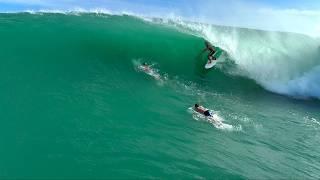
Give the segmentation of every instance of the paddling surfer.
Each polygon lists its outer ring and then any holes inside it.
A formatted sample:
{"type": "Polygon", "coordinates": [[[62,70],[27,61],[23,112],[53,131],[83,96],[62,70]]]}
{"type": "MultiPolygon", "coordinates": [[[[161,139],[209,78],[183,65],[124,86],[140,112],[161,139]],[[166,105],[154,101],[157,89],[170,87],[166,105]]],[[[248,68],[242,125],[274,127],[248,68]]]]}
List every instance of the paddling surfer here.
{"type": "Polygon", "coordinates": [[[211,117],[212,115],[208,109],[204,108],[205,107],[198,105],[200,104],[195,104],[194,106],[194,110],[201,114],[205,115],[207,117],[211,117]]]}
{"type": "Polygon", "coordinates": [[[151,65],[149,65],[145,62],[143,62],[141,67],[142,67],[143,70],[149,72],[151,71],[150,66],[151,65]]]}

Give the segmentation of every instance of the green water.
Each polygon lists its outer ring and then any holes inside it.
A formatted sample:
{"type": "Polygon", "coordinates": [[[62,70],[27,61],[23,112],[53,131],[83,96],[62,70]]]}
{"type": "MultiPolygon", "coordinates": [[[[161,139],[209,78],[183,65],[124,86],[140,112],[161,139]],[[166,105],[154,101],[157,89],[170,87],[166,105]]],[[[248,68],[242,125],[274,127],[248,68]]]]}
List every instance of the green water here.
{"type": "Polygon", "coordinates": [[[174,28],[141,20],[135,17],[89,14],[76,15],[50,14],[0,14],[0,118],[0,178],[179,178],[274,179],[283,178],[320,179],[320,121],[319,100],[301,100],[269,92],[250,78],[232,75],[223,70],[229,67],[223,64],[218,68],[207,71],[203,70],[206,54],[199,53],[204,47],[203,38],[184,33],[174,28]],[[215,128],[212,124],[203,120],[196,120],[188,110],[196,101],[217,112],[226,123],[234,127],[228,130],[215,128]],[[160,82],[145,74],[136,70],[136,64],[145,61],[153,64],[164,80],[160,82]]]}

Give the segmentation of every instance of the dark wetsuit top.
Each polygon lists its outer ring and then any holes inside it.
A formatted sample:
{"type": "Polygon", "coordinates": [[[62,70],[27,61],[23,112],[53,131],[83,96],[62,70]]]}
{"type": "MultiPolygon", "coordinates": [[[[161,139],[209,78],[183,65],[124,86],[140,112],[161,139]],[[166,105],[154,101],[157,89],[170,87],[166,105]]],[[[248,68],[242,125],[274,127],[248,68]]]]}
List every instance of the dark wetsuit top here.
{"type": "Polygon", "coordinates": [[[209,116],[211,116],[211,114],[209,110],[203,110],[199,108],[195,108],[196,111],[208,117],[209,116]]]}
{"type": "Polygon", "coordinates": [[[207,116],[211,116],[210,111],[208,110],[204,112],[204,115],[207,116]]]}

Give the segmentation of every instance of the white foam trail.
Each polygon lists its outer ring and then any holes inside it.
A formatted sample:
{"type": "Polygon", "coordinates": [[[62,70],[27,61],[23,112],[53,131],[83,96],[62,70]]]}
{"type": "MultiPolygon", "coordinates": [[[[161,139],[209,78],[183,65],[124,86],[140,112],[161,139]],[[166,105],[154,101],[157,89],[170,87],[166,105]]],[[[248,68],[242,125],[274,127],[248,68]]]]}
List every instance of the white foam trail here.
{"type": "Polygon", "coordinates": [[[156,64],[157,63],[153,63],[149,65],[149,68],[151,69],[146,70],[142,65],[141,61],[143,60],[141,59],[134,59],[132,60],[135,70],[139,72],[142,72],[152,77],[157,81],[160,86],[164,85],[165,81],[167,80],[167,76],[166,75],[162,75],[159,73],[159,69],[157,69],[154,67],[156,64]]]}

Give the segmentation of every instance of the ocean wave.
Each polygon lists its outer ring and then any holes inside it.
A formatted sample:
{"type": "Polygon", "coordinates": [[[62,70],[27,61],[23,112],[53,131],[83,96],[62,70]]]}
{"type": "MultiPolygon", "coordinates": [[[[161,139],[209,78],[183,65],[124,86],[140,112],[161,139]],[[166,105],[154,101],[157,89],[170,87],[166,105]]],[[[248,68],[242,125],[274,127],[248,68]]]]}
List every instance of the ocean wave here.
{"type": "Polygon", "coordinates": [[[82,8],[67,10],[48,10],[44,9],[35,11],[31,10],[24,11],[23,13],[40,14],[52,13],[77,15],[88,14],[94,14],[112,16],[128,16],[141,19],[149,23],[159,24],[175,28],[181,32],[193,35],[207,40],[226,51],[228,60],[232,61],[236,68],[230,68],[223,66],[217,66],[220,70],[233,76],[241,76],[253,80],[258,84],[268,90],[277,93],[298,98],[315,98],[320,99],[320,85],[319,81],[320,73],[320,64],[319,59],[320,57],[319,40],[305,35],[290,33],[264,31],[258,30],[230,27],[212,25],[203,23],[186,21],[181,17],[168,14],[168,18],[156,18],[140,14],[124,11],[111,11],[107,9],[83,9],[82,8]]]}

